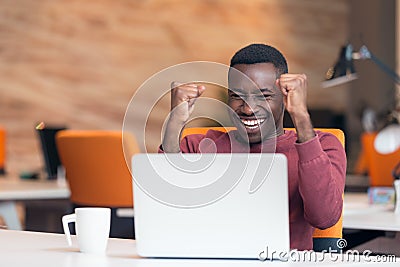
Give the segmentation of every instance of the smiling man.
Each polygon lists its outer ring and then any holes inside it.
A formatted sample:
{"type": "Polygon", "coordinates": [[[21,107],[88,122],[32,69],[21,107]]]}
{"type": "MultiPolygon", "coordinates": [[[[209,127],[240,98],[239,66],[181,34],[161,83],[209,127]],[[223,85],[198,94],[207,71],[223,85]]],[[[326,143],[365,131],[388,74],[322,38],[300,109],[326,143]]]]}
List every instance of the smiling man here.
{"type": "Polygon", "coordinates": [[[193,110],[196,99],[207,89],[204,85],[171,83],[171,114],[167,123],[161,151],[173,153],[179,152],[186,153],[214,152],[223,153],[248,152],[252,153],[273,152],[285,154],[288,160],[290,237],[291,249],[307,250],[312,248],[312,235],[315,228],[324,229],[334,225],[339,219],[342,211],[346,166],[346,155],[340,142],[334,135],[314,131],[307,107],[307,77],[303,74],[289,74],[286,59],[276,48],[262,44],[253,44],[240,49],[231,60],[228,81],[229,85],[228,96],[229,114],[237,130],[226,133],[210,130],[205,135],[197,134],[187,136],[180,142],[180,133],[193,110]],[[283,118],[285,107],[292,118],[296,131],[284,131],[283,126],[283,118]]]}

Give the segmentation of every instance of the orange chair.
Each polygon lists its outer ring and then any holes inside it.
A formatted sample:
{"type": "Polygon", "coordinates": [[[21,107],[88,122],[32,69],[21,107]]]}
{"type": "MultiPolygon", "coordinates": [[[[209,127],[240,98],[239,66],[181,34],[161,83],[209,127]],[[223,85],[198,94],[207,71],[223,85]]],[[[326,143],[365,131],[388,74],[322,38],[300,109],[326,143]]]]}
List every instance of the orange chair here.
{"type": "MultiPolygon", "coordinates": [[[[315,251],[321,251],[326,250],[330,247],[331,249],[340,250],[337,245],[337,241],[342,238],[342,234],[343,214],[342,214],[338,222],[333,226],[329,228],[323,230],[319,229],[315,229],[313,236],[313,246],[315,251]]],[[[234,127],[199,127],[195,128],[185,128],[182,132],[182,138],[190,134],[205,134],[209,129],[217,130],[222,132],[226,132],[237,129],[234,127]]],[[[345,136],[343,131],[339,129],[327,128],[315,128],[315,130],[331,133],[337,137],[344,147],[345,143],[345,136]]],[[[296,130],[293,128],[285,128],[285,130],[296,130]]]]}
{"type": "Polygon", "coordinates": [[[206,134],[208,130],[214,130],[222,132],[228,132],[232,130],[236,130],[236,127],[192,127],[190,128],[184,128],[182,132],[181,138],[183,138],[188,135],[195,134],[206,134]]]}
{"type": "MultiPolygon", "coordinates": [[[[112,207],[113,215],[111,223],[111,231],[110,236],[115,237],[132,237],[132,234],[124,234],[122,230],[115,227],[117,223],[116,212],[118,208],[133,208],[132,178],[125,161],[122,143],[122,132],[116,131],[86,131],[64,130],[58,132],[56,136],[56,143],[61,162],[65,168],[67,180],[70,188],[71,194],[70,198],[72,203],[76,206],[97,206],[112,207]]],[[[124,142],[130,145],[125,145],[125,151],[129,157],[135,153],[139,153],[139,148],[133,136],[124,133],[124,142]]],[[[133,220],[130,218],[117,218],[120,220],[129,220],[129,223],[124,223],[125,231],[133,232],[133,220]]]]}
{"type": "MultiPolygon", "coordinates": [[[[215,130],[223,132],[228,132],[232,130],[236,130],[236,127],[194,127],[192,128],[187,128],[183,129],[182,134],[182,138],[188,135],[193,134],[204,134],[209,130],[215,130]]],[[[326,132],[330,133],[336,136],[342,144],[344,147],[345,141],[345,137],[343,132],[341,129],[329,128],[315,128],[315,130],[326,132]]],[[[290,130],[294,131],[296,129],[294,128],[285,128],[285,130],[290,130]]]]}
{"type": "Polygon", "coordinates": [[[392,175],[392,170],[394,169],[400,158],[400,149],[392,153],[388,154],[381,154],[377,152],[374,146],[374,141],[378,133],[374,132],[372,133],[363,133],[361,137],[362,153],[356,168],[356,172],[359,173],[367,172],[369,176],[370,180],[370,186],[393,186],[394,179],[392,175]]]}

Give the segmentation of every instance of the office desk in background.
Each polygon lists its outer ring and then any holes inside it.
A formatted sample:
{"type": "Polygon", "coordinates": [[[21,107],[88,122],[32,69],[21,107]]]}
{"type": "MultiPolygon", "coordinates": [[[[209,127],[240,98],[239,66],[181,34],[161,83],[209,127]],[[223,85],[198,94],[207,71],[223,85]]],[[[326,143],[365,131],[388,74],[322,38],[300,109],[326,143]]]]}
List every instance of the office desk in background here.
{"type": "MultiPolygon", "coordinates": [[[[78,252],[77,239],[73,235],[73,247],[69,248],[63,234],[57,234],[4,230],[0,230],[0,262],[1,266],[24,266],[35,267],[60,266],[69,267],[94,266],[101,267],[105,266],[122,267],[159,267],[168,266],[181,267],[204,266],[211,267],[215,266],[222,267],[283,266],[295,266],[299,267],[306,266],[336,265],[355,266],[374,266],[379,259],[375,257],[369,258],[370,262],[365,262],[366,258],[362,257],[354,261],[346,259],[343,260],[339,257],[330,257],[321,253],[317,254],[322,261],[283,262],[279,261],[270,261],[262,262],[257,260],[191,259],[148,259],[140,258],[136,253],[136,244],[134,240],[124,239],[109,239],[108,247],[106,256],[92,255],[78,252]]],[[[386,263],[382,266],[398,266],[400,258],[393,258],[391,263],[386,263]]]]}
{"type": "Polygon", "coordinates": [[[23,180],[16,176],[9,175],[0,177],[0,216],[2,216],[6,223],[9,229],[18,230],[23,229],[19,220],[16,205],[17,201],[25,202],[33,200],[44,200],[65,199],[69,199],[70,193],[69,189],[66,183],[60,183],[55,180],[23,180]]]}
{"type": "Polygon", "coordinates": [[[394,254],[400,257],[400,214],[395,214],[393,205],[379,204],[370,205],[368,202],[368,195],[365,193],[345,193],[344,198],[343,229],[371,230],[376,230],[390,232],[394,232],[394,237],[378,237],[372,240],[354,248],[359,251],[370,250],[376,253],[394,254]]]}
{"type": "Polygon", "coordinates": [[[344,198],[344,210],[343,227],[350,229],[373,230],[391,231],[395,231],[400,232],[400,214],[395,214],[393,205],[381,204],[375,204],[371,205],[368,201],[368,195],[365,193],[345,193],[344,198]]]}

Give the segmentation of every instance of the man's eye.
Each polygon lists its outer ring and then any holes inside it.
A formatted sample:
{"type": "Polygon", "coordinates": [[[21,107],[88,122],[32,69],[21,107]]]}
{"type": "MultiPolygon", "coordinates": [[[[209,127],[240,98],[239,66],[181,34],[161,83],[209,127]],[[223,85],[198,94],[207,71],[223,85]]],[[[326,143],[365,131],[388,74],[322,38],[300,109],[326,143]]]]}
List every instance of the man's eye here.
{"type": "Polygon", "coordinates": [[[274,97],[271,95],[263,95],[262,97],[267,100],[270,100],[274,97]]]}
{"type": "Polygon", "coordinates": [[[231,98],[236,99],[243,99],[243,96],[239,95],[235,93],[231,93],[230,96],[231,98]]]}

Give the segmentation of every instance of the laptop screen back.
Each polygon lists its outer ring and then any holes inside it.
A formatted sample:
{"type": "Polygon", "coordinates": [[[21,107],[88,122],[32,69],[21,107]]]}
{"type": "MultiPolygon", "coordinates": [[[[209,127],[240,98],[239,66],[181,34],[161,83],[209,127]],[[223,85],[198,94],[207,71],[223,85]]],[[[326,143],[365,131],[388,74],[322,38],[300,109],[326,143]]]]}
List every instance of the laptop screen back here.
{"type": "Polygon", "coordinates": [[[288,183],[286,157],[282,154],[138,154],[132,158],[132,172],[134,180],[135,230],[138,255],[145,257],[213,258],[259,258],[261,253],[267,251],[271,255],[289,251],[288,183]]]}

